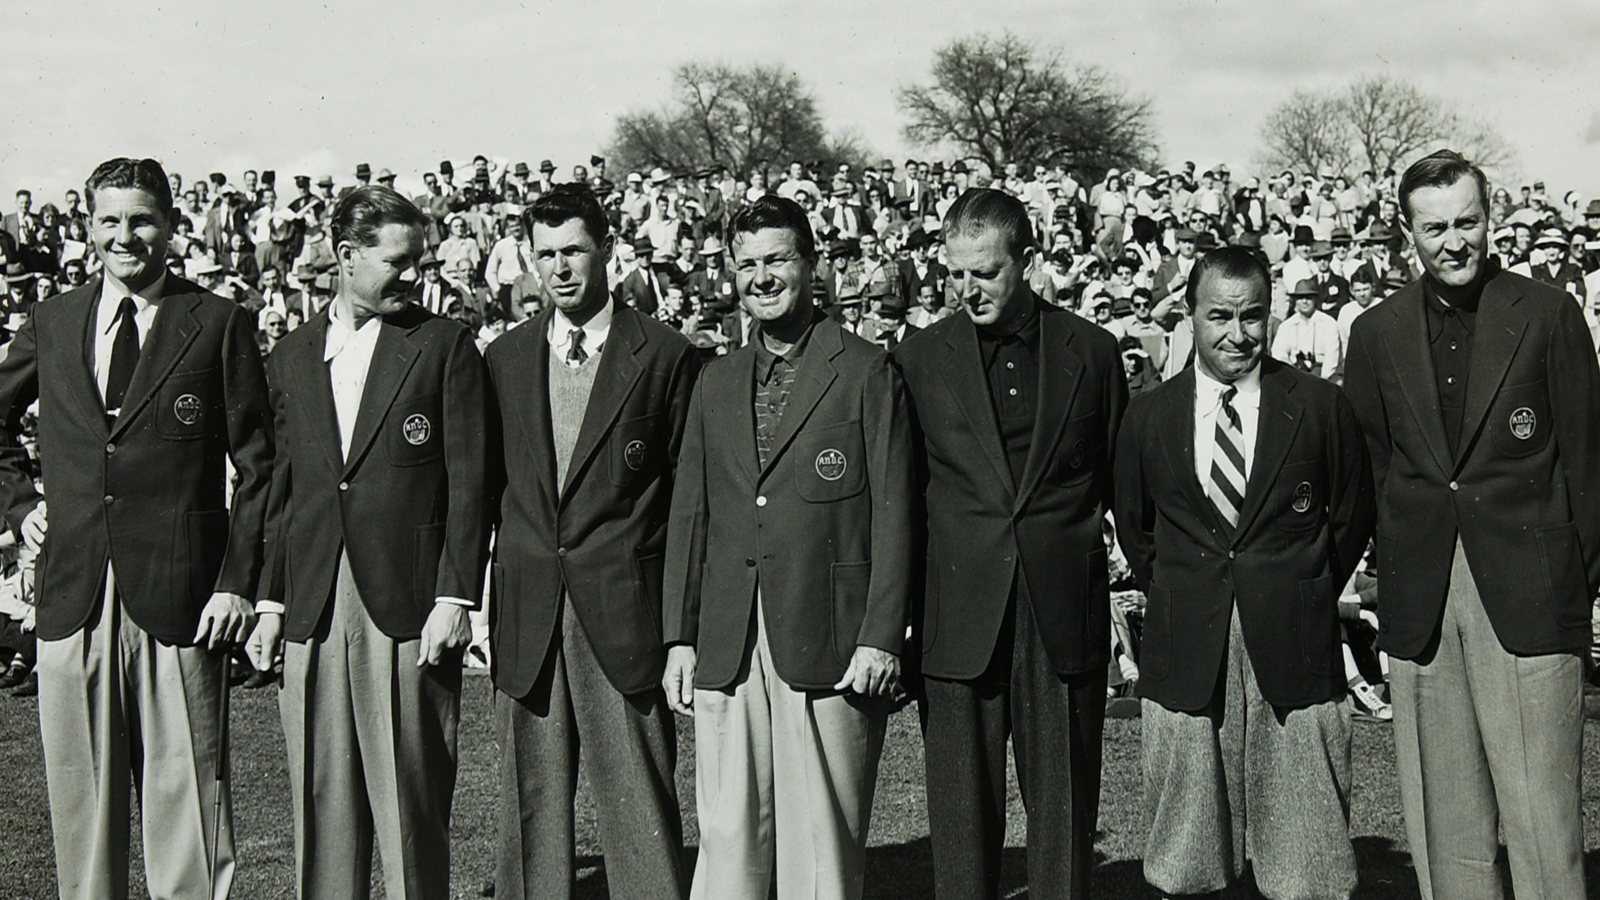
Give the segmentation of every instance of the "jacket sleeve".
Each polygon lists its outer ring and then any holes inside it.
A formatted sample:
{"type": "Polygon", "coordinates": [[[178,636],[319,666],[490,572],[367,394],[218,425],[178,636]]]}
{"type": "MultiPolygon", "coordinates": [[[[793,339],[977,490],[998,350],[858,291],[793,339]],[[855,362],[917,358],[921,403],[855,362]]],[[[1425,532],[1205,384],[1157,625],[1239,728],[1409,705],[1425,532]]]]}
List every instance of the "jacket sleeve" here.
{"type": "Polygon", "coordinates": [[[221,363],[230,459],[236,472],[231,506],[229,544],[214,590],[254,599],[264,559],[265,524],[275,451],[274,422],[264,366],[256,340],[253,317],[242,307],[235,306],[229,314],[222,349],[221,363]]]}
{"type": "Polygon", "coordinates": [[[663,643],[668,646],[677,644],[696,645],[698,638],[698,624],[708,516],[705,477],[705,448],[702,407],[704,379],[699,379],[694,386],[682,430],[683,438],[677,454],[665,560],[663,599],[663,643]]]}
{"type": "Polygon", "coordinates": [[[1567,483],[1569,504],[1578,533],[1591,595],[1600,587],[1600,366],[1578,303],[1562,301],[1555,304],[1556,312],[1546,362],[1546,376],[1559,458],[1567,483]]]}
{"type": "Polygon", "coordinates": [[[461,328],[457,330],[445,362],[444,385],[444,438],[448,496],[444,545],[438,567],[435,596],[466,599],[480,605],[489,538],[488,489],[488,395],[484,362],[468,330],[461,328]]]}
{"type": "Polygon", "coordinates": [[[1142,399],[1133,405],[1117,439],[1114,471],[1115,499],[1114,508],[1117,539],[1141,591],[1148,592],[1152,576],[1154,557],[1153,534],[1156,518],[1156,510],[1143,473],[1143,412],[1149,401],[1142,399]]]}
{"type": "Polygon", "coordinates": [[[868,458],[868,489],[872,496],[871,553],[872,565],[864,618],[856,640],[857,645],[873,647],[899,655],[902,650],[908,621],[914,536],[912,519],[914,477],[909,403],[903,381],[887,355],[877,358],[863,385],[862,411],[868,458]]]}
{"type": "Polygon", "coordinates": [[[1334,494],[1329,497],[1329,517],[1333,556],[1330,566],[1335,585],[1344,585],[1355,570],[1371,539],[1375,525],[1376,505],[1372,485],[1370,457],[1354,410],[1345,395],[1334,391],[1333,420],[1328,431],[1328,449],[1334,494]]]}
{"type": "Polygon", "coordinates": [[[22,431],[22,418],[39,394],[37,366],[36,317],[30,317],[6,348],[0,363],[0,498],[7,526],[20,537],[20,524],[41,500],[33,482],[29,457],[19,438],[22,431]]]}
{"type": "Polygon", "coordinates": [[[286,604],[286,544],[284,537],[287,532],[291,506],[292,488],[291,454],[285,449],[290,445],[287,414],[287,395],[281,388],[283,360],[280,355],[268,359],[269,400],[273,412],[276,449],[265,511],[263,533],[265,548],[263,565],[256,595],[257,612],[262,612],[261,603],[286,604]]]}
{"type": "Polygon", "coordinates": [[[1387,412],[1370,353],[1372,337],[1370,323],[1358,318],[1352,325],[1350,343],[1345,363],[1344,390],[1364,435],[1368,449],[1375,498],[1382,496],[1392,451],[1392,445],[1387,412]]]}

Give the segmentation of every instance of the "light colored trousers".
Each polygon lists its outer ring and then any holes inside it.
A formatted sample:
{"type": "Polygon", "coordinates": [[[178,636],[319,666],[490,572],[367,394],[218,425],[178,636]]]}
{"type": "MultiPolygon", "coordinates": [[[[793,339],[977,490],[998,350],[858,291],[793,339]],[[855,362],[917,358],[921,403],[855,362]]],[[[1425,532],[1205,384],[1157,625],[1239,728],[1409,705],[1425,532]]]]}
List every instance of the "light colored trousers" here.
{"type": "Polygon", "coordinates": [[[224,681],[222,657],[198,648],[180,648],[159,643],[124,614],[109,565],[98,617],[67,639],[38,642],[39,710],[61,900],[124,900],[129,892],[130,786],[139,786],[147,890],[153,900],[229,897],[234,869],[231,793],[220,751],[219,708],[224,681]],[[214,886],[208,850],[214,820],[218,829],[214,886]],[[224,768],[224,780],[216,779],[219,764],[224,768]]]}
{"type": "Polygon", "coordinates": [[[730,690],[695,690],[696,778],[700,848],[691,891],[691,900],[768,900],[775,867],[778,897],[814,900],[856,900],[862,896],[867,836],[878,765],[887,721],[886,705],[854,694],[794,690],[782,681],[773,666],[757,595],[757,631],[746,676],[730,690]]]}
{"type": "Polygon", "coordinates": [[[374,836],[382,859],[385,888],[390,900],[449,900],[449,819],[457,767],[457,737],[462,673],[460,656],[450,653],[440,666],[418,667],[420,640],[397,641],[383,633],[371,620],[357,592],[347,558],[342,552],[327,633],[306,643],[288,642],[285,647],[284,682],[279,698],[293,801],[297,896],[306,900],[353,900],[369,896],[374,836]]]}
{"type": "Polygon", "coordinates": [[[1426,661],[1392,659],[1391,681],[1398,776],[1410,850],[1424,900],[1499,900],[1502,896],[1501,876],[1496,867],[1499,828],[1503,828],[1517,900],[1574,900],[1585,896],[1582,850],[1581,773],[1583,722],[1583,675],[1581,658],[1573,653],[1518,657],[1503,649],[1485,612],[1458,539],[1436,653],[1426,661]]]}

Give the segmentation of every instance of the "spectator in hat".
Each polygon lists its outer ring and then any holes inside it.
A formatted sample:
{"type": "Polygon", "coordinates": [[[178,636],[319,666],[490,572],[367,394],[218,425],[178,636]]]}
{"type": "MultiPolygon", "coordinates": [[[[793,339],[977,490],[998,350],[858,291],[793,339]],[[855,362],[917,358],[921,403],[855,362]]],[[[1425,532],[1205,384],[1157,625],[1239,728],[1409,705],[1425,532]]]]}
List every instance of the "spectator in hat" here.
{"type": "Polygon", "coordinates": [[[1331,272],[1347,280],[1364,261],[1356,248],[1353,235],[1350,229],[1341,225],[1333,230],[1329,240],[1333,250],[1331,272]]]}
{"type": "Polygon", "coordinates": [[[1543,229],[1533,243],[1533,248],[1543,258],[1535,264],[1531,261],[1512,266],[1511,271],[1557,288],[1573,296],[1582,305],[1586,305],[1587,294],[1583,270],[1576,264],[1569,260],[1570,240],[1566,232],[1558,226],[1543,229]]]}
{"type": "Polygon", "coordinates": [[[907,321],[907,302],[886,284],[876,283],[869,287],[868,301],[871,305],[872,324],[874,333],[872,339],[891,353],[901,341],[922,329],[907,321]]]}
{"type": "Polygon", "coordinates": [[[1498,266],[1504,269],[1509,269],[1511,265],[1515,235],[1514,229],[1509,226],[1501,226],[1493,231],[1490,236],[1490,242],[1493,248],[1493,255],[1498,266]]]}
{"type": "Polygon", "coordinates": [[[614,295],[618,302],[635,309],[648,316],[655,316],[666,293],[651,263],[655,250],[653,242],[647,234],[641,233],[633,241],[629,250],[635,258],[633,268],[622,275],[613,288],[614,295]]]}
{"type": "Polygon", "coordinates": [[[387,168],[381,168],[377,174],[376,179],[379,184],[388,187],[392,188],[397,175],[387,168]]]}
{"type": "Polygon", "coordinates": [[[1321,285],[1314,278],[1301,280],[1288,291],[1294,312],[1280,325],[1272,342],[1271,355],[1275,359],[1326,380],[1333,380],[1340,369],[1342,348],[1337,321],[1318,308],[1319,298],[1323,295],[1321,285]]]}
{"type": "Polygon", "coordinates": [[[1290,258],[1285,262],[1280,271],[1280,276],[1284,285],[1292,287],[1301,281],[1315,276],[1316,267],[1311,258],[1312,250],[1316,240],[1312,227],[1305,224],[1295,224],[1290,244],[1290,258]]]}
{"type": "Polygon", "coordinates": [[[466,260],[471,271],[476,272],[482,261],[482,251],[472,233],[467,219],[462,213],[450,213],[445,220],[449,235],[440,245],[436,253],[443,264],[447,272],[455,271],[457,263],[462,260],[466,260]]]}
{"type": "Polygon", "coordinates": [[[931,250],[934,240],[929,233],[921,229],[911,231],[905,242],[906,256],[898,261],[899,292],[902,297],[919,297],[924,285],[931,287],[936,298],[943,298],[945,280],[948,274],[947,268],[932,255],[931,250]]]}
{"type": "Polygon", "coordinates": [[[33,285],[38,273],[30,272],[22,262],[13,262],[7,264],[5,268],[6,296],[4,309],[8,312],[21,312],[29,310],[35,301],[33,285]]]}
{"type": "MultiPolygon", "coordinates": [[[[1198,257],[1198,234],[1187,228],[1179,228],[1173,234],[1175,254],[1162,259],[1151,279],[1151,290],[1153,299],[1158,302],[1174,297],[1181,298],[1193,267],[1198,257]]],[[[1177,303],[1173,302],[1166,305],[1166,312],[1182,312],[1177,303]]]]}
{"type": "Polygon", "coordinates": [[[1362,242],[1365,261],[1363,267],[1371,274],[1374,285],[1389,281],[1391,272],[1404,283],[1408,283],[1416,277],[1409,264],[1393,250],[1395,234],[1381,220],[1371,224],[1362,242]]]}
{"type": "Polygon", "coordinates": [[[701,246],[699,256],[704,266],[688,276],[686,293],[700,303],[706,322],[721,322],[737,312],[738,304],[735,279],[726,267],[725,248],[720,240],[714,235],[706,238],[701,246]]]}
{"type": "Polygon", "coordinates": [[[525,228],[521,216],[513,215],[502,218],[505,235],[495,242],[486,261],[484,278],[490,293],[505,320],[510,320],[513,314],[511,294],[512,286],[518,277],[533,269],[532,248],[526,237],[525,228]]]}
{"type": "Polygon", "coordinates": [[[1319,241],[1313,245],[1311,255],[1315,268],[1313,279],[1316,283],[1319,291],[1317,308],[1331,317],[1337,315],[1338,309],[1349,299],[1349,285],[1347,280],[1333,271],[1332,266],[1336,255],[1331,243],[1319,241]]]}

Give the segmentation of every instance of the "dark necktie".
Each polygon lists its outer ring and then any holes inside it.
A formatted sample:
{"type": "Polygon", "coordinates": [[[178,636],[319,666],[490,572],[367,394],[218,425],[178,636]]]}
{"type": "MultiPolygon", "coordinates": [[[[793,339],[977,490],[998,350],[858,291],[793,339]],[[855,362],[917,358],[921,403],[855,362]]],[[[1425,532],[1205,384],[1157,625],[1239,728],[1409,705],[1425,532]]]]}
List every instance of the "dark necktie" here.
{"type": "Polygon", "coordinates": [[[572,328],[570,334],[570,347],[566,359],[567,364],[575,367],[581,365],[588,359],[589,355],[582,347],[585,331],[581,328],[572,328]]]}
{"type": "Polygon", "coordinates": [[[113,342],[106,386],[105,403],[108,414],[114,415],[120,411],[140,355],[139,335],[135,319],[136,306],[132,297],[124,297],[120,304],[118,314],[118,328],[113,342]]]}
{"type": "Polygon", "coordinates": [[[1237,526],[1246,486],[1245,461],[1242,451],[1243,442],[1242,423],[1232,403],[1238,392],[1236,387],[1230,386],[1223,393],[1216,423],[1209,496],[1230,526],[1237,526]]]}

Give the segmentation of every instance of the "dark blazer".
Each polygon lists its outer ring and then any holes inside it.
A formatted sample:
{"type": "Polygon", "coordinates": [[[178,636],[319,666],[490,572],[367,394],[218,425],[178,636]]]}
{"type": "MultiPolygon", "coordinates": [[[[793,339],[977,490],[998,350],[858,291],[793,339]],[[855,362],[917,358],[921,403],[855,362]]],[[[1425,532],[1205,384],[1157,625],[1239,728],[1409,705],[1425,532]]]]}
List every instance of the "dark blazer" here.
{"type": "Polygon", "coordinates": [[[909,412],[901,380],[883,349],[842,332],[834,321],[817,315],[766,467],[758,466],[753,401],[756,355],[753,343],[707,365],[695,387],[680,455],[668,534],[664,641],[697,647],[696,687],[719,690],[736,682],[754,626],[752,618],[758,580],[770,647],[777,674],[794,689],[829,689],[840,680],[858,645],[900,653],[907,625],[912,545],[912,466],[909,412]]]}
{"type": "Polygon", "coordinates": [[[902,259],[898,261],[899,285],[900,296],[907,301],[908,305],[913,306],[917,304],[920,288],[924,285],[932,285],[938,297],[943,298],[945,281],[948,276],[948,269],[936,260],[930,259],[927,264],[925,275],[918,277],[913,259],[902,259]]]}
{"type": "Polygon", "coordinates": [[[636,309],[647,316],[653,315],[659,306],[660,299],[640,268],[636,268],[625,277],[616,287],[613,294],[615,300],[622,306],[636,309]]]}
{"type": "Polygon", "coordinates": [[[1354,320],[1343,385],[1362,423],[1371,454],[1378,501],[1376,545],[1381,591],[1379,647],[1405,660],[1421,656],[1437,631],[1458,533],[1486,612],[1503,647],[1518,655],[1586,651],[1591,642],[1591,603],[1600,584],[1600,367],[1579,305],[1564,292],[1494,268],[1488,276],[1476,316],[1459,455],[1451,458],[1429,349],[1422,283],[1414,282],[1354,320]]]}
{"type": "Polygon", "coordinates": [[[661,636],[663,554],[677,457],[698,365],[698,354],[683,335],[627,307],[618,307],[614,315],[564,486],[558,493],[548,390],[550,349],[547,338],[552,309],[491,343],[487,359],[503,432],[494,449],[499,497],[491,618],[495,684],[514,698],[526,695],[558,642],[552,639],[566,592],[607,679],[622,694],[637,694],[658,687],[665,659],[661,636]]]}
{"type": "Polygon", "coordinates": [[[488,405],[483,363],[470,333],[461,325],[410,305],[400,313],[384,317],[374,350],[348,456],[343,459],[328,364],[323,359],[329,318],[327,310],[281,339],[268,360],[268,374],[279,439],[269,507],[267,565],[258,598],[286,604],[284,637],[301,643],[312,638],[333,595],[341,548],[347,553],[357,588],[375,625],[395,640],[416,639],[438,596],[479,601],[487,558],[489,524],[486,470],[488,405]]]}
{"type": "Polygon", "coordinates": [[[24,411],[37,398],[40,454],[49,501],[48,534],[38,566],[38,637],[50,641],[73,635],[88,622],[101,600],[108,557],[113,563],[124,609],[137,625],[164,643],[189,646],[202,610],[214,591],[253,596],[262,564],[263,521],[273,456],[272,420],[253,318],[244,308],[169,274],[118,419],[110,425],[93,372],[93,335],[102,279],[37,305],[0,362],[0,492],[8,525],[15,530],[38,502],[25,452],[17,443],[24,411]],[[231,459],[237,481],[229,508],[226,462],[231,459]]]}
{"type": "Polygon", "coordinates": [[[1118,441],[1115,507],[1118,537],[1140,588],[1149,596],[1140,661],[1139,695],[1174,710],[1199,711],[1211,700],[1227,646],[1230,619],[1235,600],[1252,667],[1263,696],[1276,707],[1296,708],[1341,697],[1346,690],[1337,607],[1339,595],[1371,538],[1375,513],[1370,466],[1359,422],[1345,397],[1330,383],[1268,358],[1262,360],[1261,399],[1254,459],[1237,528],[1230,528],[1207,496],[1194,466],[1195,372],[1192,366],[1132,403],[1118,441]]]}
{"type": "Polygon", "coordinates": [[[1107,665],[1110,645],[1108,559],[1100,524],[1112,500],[1111,455],[1127,400],[1126,377],[1115,339],[1102,328],[1033,297],[1040,318],[1039,394],[1029,457],[1019,478],[1011,473],[982,367],[976,328],[964,312],[942,319],[898,345],[895,354],[913,401],[918,427],[919,473],[926,486],[926,563],[918,630],[923,674],[947,679],[976,679],[990,664],[1015,579],[1025,588],[1053,668],[1063,676],[1107,665]]]}
{"type": "Polygon", "coordinates": [[[687,281],[688,294],[700,297],[704,309],[713,314],[702,316],[706,320],[718,319],[737,310],[739,301],[732,273],[724,266],[716,277],[712,277],[708,270],[700,269],[690,274],[687,281]]]}
{"type": "MultiPolygon", "coordinates": [[[[1335,273],[1329,273],[1325,281],[1318,281],[1317,309],[1336,316],[1338,308],[1350,301],[1350,292],[1349,281],[1335,273]]],[[[1317,279],[1321,276],[1312,276],[1317,279]]]]}

